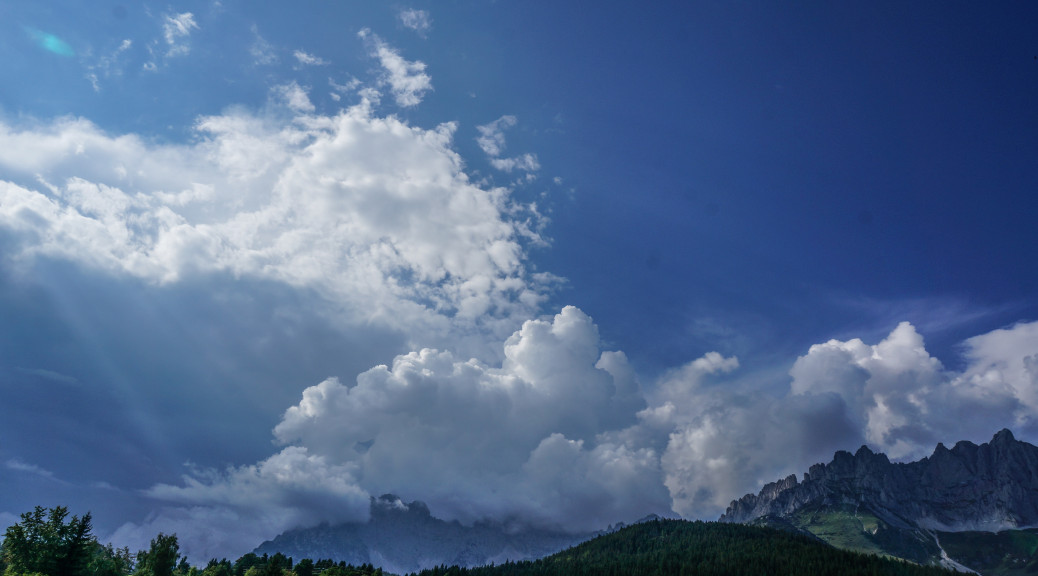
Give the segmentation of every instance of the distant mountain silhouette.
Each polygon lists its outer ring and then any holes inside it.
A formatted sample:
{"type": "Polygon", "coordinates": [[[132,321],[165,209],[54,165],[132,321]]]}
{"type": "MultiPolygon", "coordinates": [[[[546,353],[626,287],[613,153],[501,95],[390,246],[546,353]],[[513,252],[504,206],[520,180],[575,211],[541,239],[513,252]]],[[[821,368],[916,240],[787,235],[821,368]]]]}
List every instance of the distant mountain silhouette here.
{"type": "Polygon", "coordinates": [[[473,526],[465,526],[456,521],[448,522],[433,517],[425,504],[417,501],[406,503],[396,496],[387,494],[371,501],[371,517],[368,523],[354,523],[290,530],[262,544],[253,551],[257,554],[280,552],[296,559],[306,558],[317,559],[329,558],[355,565],[371,563],[393,573],[402,574],[441,565],[474,566],[543,557],[588,539],[598,534],[574,534],[536,530],[511,531],[498,524],[478,523],[473,526]]]}

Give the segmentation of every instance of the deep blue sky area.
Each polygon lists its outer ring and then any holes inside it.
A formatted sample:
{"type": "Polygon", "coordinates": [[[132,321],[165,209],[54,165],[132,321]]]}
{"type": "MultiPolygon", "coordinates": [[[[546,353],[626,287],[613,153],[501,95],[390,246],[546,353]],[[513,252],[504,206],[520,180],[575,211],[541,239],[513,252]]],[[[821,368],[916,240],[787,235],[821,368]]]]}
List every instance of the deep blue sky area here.
{"type": "MultiPolygon", "coordinates": [[[[715,5],[674,18],[608,14],[587,27],[619,39],[605,46],[576,42],[583,63],[601,57],[601,66],[568,66],[565,71],[582,80],[587,104],[580,119],[599,131],[567,152],[574,164],[618,167],[585,171],[578,201],[584,209],[557,215],[551,261],[577,260],[575,252],[601,254],[567,270],[573,286],[619,284],[617,292],[642,306],[648,290],[654,318],[709,314],[755,316],[798,346],[801,330],[836,333],[880,320],[883,304],[938,295],[978,308],[1012,309],[995,323],[1033,317],[1034,272],[1021,264],[1033,248],[1031,189],[1036,190],[1034,108],[1030,102],[1038,87],[1038,68],[1027,18],[970,7],[925,6],[863,9],[828,5],[796,10],[715,5]],[[855,309],[843,300],[876,299],[880,311],[855,309]]],[[[621,300],[585,303],[597,315],[647,316],[621,300]]],[[[670,340],[685,340],[681,326],[674,326],[670,340]]],[[[619,320],[634,330],[638,319],[619,320]]],[[[670,355],[653,360],[673,363],[670,355]]]]}
{"type": "Polygon", "coordinates": [[[410,3],[189,1],[103,1],[0,3],[0,527],[38,503],[93,510],[100,535],[122,545],[145,544],[157,531],[177,532],[193,562],[242,552],[290,527],[365,519],[368,496],[391,492],[428,502],[435,515],[464,522],[506,519],[531,526],[587,530],[656,513],[711,519],[734,497],[863,443],[902,461],[927,455],[937,442],[984,441],[1005,426],[1027,441],[1038,441],[1038,107],[1038,6],[1028,2],[804,3],[737,2],[569,3],[467,0],[410,3]]]}

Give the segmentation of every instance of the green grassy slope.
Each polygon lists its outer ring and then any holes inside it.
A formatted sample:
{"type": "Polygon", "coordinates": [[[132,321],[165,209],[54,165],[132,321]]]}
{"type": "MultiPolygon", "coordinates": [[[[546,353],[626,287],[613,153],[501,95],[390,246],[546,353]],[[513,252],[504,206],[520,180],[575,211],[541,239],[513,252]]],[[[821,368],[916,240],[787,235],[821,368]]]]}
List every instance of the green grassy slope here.
{"type": "Polygon", "coordinates": [[[939,541],[947,553],[961,563],[987,576],[1009,576],[1038,575],[1038,530],[1033,529],[1025,530],[1008,530],[996,533],[984,532],[938,532],[939,541]]]}
{"type": "Polygon", "coordinates": [[[638,524],[598,538],[538,561],[513,563],[497,566],[466,569],[444,567],[421,572],[422,576],[572,576],[580,575],[625,576],[636,574],[645,576],[782,574],[787,575],[873,575],[886,574],[912,576],[953,574],[940,568],[920,566],[898,560],[836,549],[809,536],[770,528],[731,524],[662,520],[638,524]]]}
{"type": "Polygon", "coordinates": [[[765,519],[759,524],[781,528],[792,528],[806,532],[833,546],[844,550],[910,560],[919,564],[932,564],[940,560],[940,550],[930,535],[918,530],[910,530],[892,526],[861,506],[845,505],[841,506],[805,506],[789,517],[781,519],[765,519]]]}

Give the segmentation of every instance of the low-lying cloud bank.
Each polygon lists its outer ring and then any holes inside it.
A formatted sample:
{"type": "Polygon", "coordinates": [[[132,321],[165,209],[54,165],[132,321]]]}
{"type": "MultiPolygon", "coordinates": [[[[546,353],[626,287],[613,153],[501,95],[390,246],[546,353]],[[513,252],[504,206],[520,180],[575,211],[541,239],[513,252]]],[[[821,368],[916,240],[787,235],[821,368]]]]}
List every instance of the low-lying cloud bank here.
{"type": "Polygon", "coordinates": [[[1000,427],[1011,426],[1023,436],[1035,436],[1038,382],[1038,323],[1020,324],[969,339],[963,344],[968,365],[962,372],[948,371],[926,351],[922,338],[908,322],[898,326],[882,341],[872,346],[856,339],[814,345],[792,365],[789,381],[775,394],[738,381],[738,360],[712,352],[667,374],[646,391],[641,388],[623,352],[602,351],[596,325],[576,307],[566,307],[552,319],[530,320],[503,343],[503,362],[495,367],[430,348],[397,357],[391,366],[376,366],[347,384],[333,377],[305,390],[301,401],[287,410],[273,434],[283,450],[257,465],[187,475],[181,485],[155,485],[149,495],[175,505],[140,525],[125,525],[116,536],[147,535],[161,529],[177,531],[198,561],[215,549],[243,551],[287,528],[321,522],[366,521],[368,496],[391,492],[427,502],[436,516],[463,521],[492,520],[514,524],[586,531],[653,512],[714,519],[730,501],[784,474],[801,472],[815,462],[827,461],[835,450],[866,444],[903,460],[927,455],[938,441],[983,440],[1000,427]],[[237,542],[214,544],[211,533],[197,534],[198,526],[219,527],[226,521],[236,525],[237,542]]]}

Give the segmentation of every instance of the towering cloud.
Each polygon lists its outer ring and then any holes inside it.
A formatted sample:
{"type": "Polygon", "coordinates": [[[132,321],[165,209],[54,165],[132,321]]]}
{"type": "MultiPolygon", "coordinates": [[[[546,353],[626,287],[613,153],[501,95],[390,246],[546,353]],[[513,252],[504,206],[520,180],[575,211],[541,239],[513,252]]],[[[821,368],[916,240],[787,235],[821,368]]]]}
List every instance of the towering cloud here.
{"type": "Polygon", "coordinates": [[[828,460],[834,451],[866,444],[894,459],[913,460],[929,454],[938,442],[950,443],[963,439],[982,441],[1002,427],[1011,426],[1025,435],[1035,435],[1035,392],[1038,387],[1038,323],[1021,324],[972,338],[965,342],[967,365],[962,372],[949,371],[927,352],[922,336],[909,323],[901,323],[882,341],[872,346],[856,339],[814,345],[792,365],[789,387],[781,394],[707,378],[734,365],[710,354],[662,380],[659,391],[660,401],[644,413],[646,426],[670,432],[661,462],[676,510],[682,514],[714,516],[731,500],[781,476],[804,471],[811,464],[828,460]]]}
{"type": "Polygon", "coordinates": [[[504,342],[500,366],[460,359],[448,351],[425,349],[396,357],[392,365],[374,367],[347,384],[333,377],[305,390],[299,403],[289,408],[273,432],[283,450],[259,464],[217,472],[195,472],[180,486],[160,485],[149,490],[152,496],[181,506],[157,517],[145,527],[175,526],[191,540],[197,516],[255,519],[256,536],[270,537],[283,528],[326,520],[363,521],[367,496],[391,492],[427,502],[435,516],[464,521],[493,520],[528,526],[588,530],[654,512],[713,518],[732,500],[782,475],[800,472],[840,450],[866,443],[897,458],[914,459],[927,454],[939,440],[980,439],[1012,417],[1017,428],[1033,435],[1037,322],[997,331],[967,340],[969,366],[961,373],[946,371],[926,350],[919,334],[905,322],[878,344],[835,340],[813,346],[795,362],[783,389],[769,391],[734,380],[739,360],[712,352],[669,373],[644,394],[622,352],[602,352],[596,326],[584,312],[568,306],[550,320],[530,320],[504,342]]]}
{"type": "Polygon", "coordinates": [[[426,349],[397,357],[391,366],[376,366],[348,385],[331,378],[305,390],[299,404],[289,408],[273,433],[285,449],[259,464],[221,472],[201,472],[185,477],[183,486],[158,485],[150,490],[150,495],[188,508],[171,509],[142,527],[124,526],[122,538],[173,525],[186,541],[201,545],[205,538],[193,523],[200,516],[241,519],[269,538],[281,530],[302,524],[366,519],[366,495],[393,492],[427,502],[435,516],[467,522],[490,519],[522,525],[590,531],[619,520],[632,520],[649,512],[667,512],[670,502],[660,474],[658,453],[650,446],[639,446],[630,432],[646,402],[622,353],[601,352],[597,328],[583,311],[568,306],[551,320],[529,320],[504,343],[504,361],[496,368],[474,360],[459,360],[449,352],[426,349]]]}

